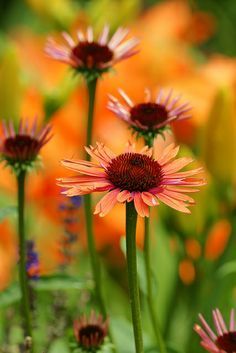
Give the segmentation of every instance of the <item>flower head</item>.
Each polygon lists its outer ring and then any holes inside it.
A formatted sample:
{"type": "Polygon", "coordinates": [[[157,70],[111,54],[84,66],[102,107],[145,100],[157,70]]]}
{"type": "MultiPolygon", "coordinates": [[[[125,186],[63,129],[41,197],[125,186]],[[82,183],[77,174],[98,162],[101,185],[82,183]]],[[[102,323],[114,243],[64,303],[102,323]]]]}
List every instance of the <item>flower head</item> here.
{"type": "Polygon", "coordinates": [[[95,148],[91,146],[86,148],[87,153],[99,163],[95,163],[81,160],[63,160],[62,163],[65,167],[83,175],[59,179],[59,185],[67,189],[64,193],[69,196],[89,194],[96,191],[101,192],[106,190],[106,194],[97,204],[95,210],[95,214],[102,216],[106,215],[113,207],[117,202],[121,203],[134,201],[135,207],[140,216],[149,216],[149,206],[156,206],[161,201],[173,208],[181,212],[190,213],[189,206],[194,204],[194,200],[189,196],[184,194],[199,191],[194,188],[205,184],[202,178],[193,177],[203,171],[201,167],[190,171],[178,172],[184,167],[193,161],[189,158],[184,158],[174,159],[180,149],[172,144],[167,147],[159,158],[155,159],[152,156],[152,150],[146,146],[139,152],[135,152],[135,145],[129,145],[125,152],[117,156],[105,146],[98,142],[95,148]]]}
{"type": "Polygon", "coordinates": [[[200,313],[199,318],[201,322],[202,327],[196,324],[194,329],[202,339],[201,344],[206,350],[212,353],[231,353],[236,352],[236,337],[235,320],[235,316],[234,309],[231,310],[229,328],[229,330],[226,326],[225,322],[219,309],[215,309],[217,310],[213,310],[213,317],[216,333],[216,335],[207,323],[204,318],[200,313]]]}
{"type": "Polygon", "coordinates": [[[3,128],[3,135],[0,139],[0,152],[1,158],[17,172],[17,171],[31,167],[37,158],[40,150],[51,138],[50,133],[51,128],[48,124],[42,128],[38,130],[36,119],[31,127],[28,126],[28,123],[21,120],[19,126],[18,130],[15,130],[12,122],[10,122],[8,126],[4,123],[2,124],[3,128]]]}
{"type": "Polygon", "coordinates": [[[35,243],[32,241],[27,241],[26,245],[27,247],[27,252],[26,271],[28,276],[30,280],[35,280],[39,279],[40,270],[39,259],[38,254],[35,249],[35,243]]]}
{"type": "Polygon", "coordinates": [[[67,33],[63,32],[62,35],[65,42],[64,44],[58,44],[51,38],[48,39],[45,50],[48,55],[54,59],[65,63],[71,66],[86,77],[88,79],[94,79],[110,69],[115,64],[120,61],[132,56],[137,53],[137,49],[135,49],[139,41],[135,38],[131,38],[127,40],[123,40],[128,36],[129,30],[119,27],[109,41],[109,26],[105,25],[98,39],[94,40],[94,35],[92,27],[88,27],[87,32],[83,33],[80,29],[77,33],[77,39],[75,40],[67,33]]]}
{"type": "Polygon", "coordinates": [[[121,103],[116,97],[109,95],[108,109],[115,113],[120,118],[125,121],[140,135],[147,137],[149,136],[153,138],[159,133],[162,133],[168,126],[173,121],[186,119],[190,117],[189,112],[191,108],[188,103],[178,104],[181,96],[173,97],[172,99],[172,91],[171,89],[165,97],[162,90],[160,90],[155,99],[152,99],[150,89],[145,90],[146,97],[144,101],[136,104],[133,102],[123,90],[118,90],[124,102],[121,103]]]}
{"type": "Polygon", "coordinates": [[[104,340],[107,335],[108,331],[108,321],[103,319],[101,315],[97,315],[92,311],[89,317],[83,316],[78,320],[74,321],[74,335],[77,342],[80,346],[86,350],[90,351],[98,348],[103,344],[104,340]]]}

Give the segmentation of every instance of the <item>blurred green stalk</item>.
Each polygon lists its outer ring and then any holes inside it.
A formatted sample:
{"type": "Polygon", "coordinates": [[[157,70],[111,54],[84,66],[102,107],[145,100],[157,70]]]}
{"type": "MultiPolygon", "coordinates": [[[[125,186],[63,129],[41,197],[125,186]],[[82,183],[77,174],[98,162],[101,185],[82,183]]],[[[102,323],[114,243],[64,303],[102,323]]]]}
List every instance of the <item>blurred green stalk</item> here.
{"type": "Polygon", "coordinates": [[[130,301],[132,316],[133,327],[134,337],[135,341],[136,353],[144,353],[143,346],[142,329],[140,308],[139,289],[138,285],[137,268],[136,242],[136,231],[137,217],[137,213],[134,206],[134,201],[127,203],[126,201],[126,243],[127,263],[128,277],[129,293],[130,301]]]}
{"type": "MultiPolygon", "coordinates": [[[[92,202],[91,195],[89,194],[84,196],[84,202],[85,218],[87,234],[87,240],[88,248],[93,276],[94,284],[95,282],[95,293],[98,304],[101,312],[104,317],[107,316],[105,307],[102,296],[101,287],[101,272],[100,265],[96,250],[94,235],[93,227],[92,210],[92,202]]],[[[89,100],[88,105],[87,135],[86,138],[86,146],[90,146],[92,142],[92,137],[93,121],[95,101],[96,92],[97,84],[97,79],[92,80],[87,80],[88,100],[89,100]]],[[[87,161],[90,161],[91,157],[88,153],[86,156],[87,161]]]]}
{"type": "Polygon", "coordinates": [[[32,337],[31,316],[30,311],[30,304],[29,295],[28,282],[26,270],[26,245],[25,226],[24,217],[25,195],[25,185],[26,171],[21,170],[17,177],[18,197],[18,224],[19,246],[19,279],[21,291],[21,295],[23,316],[24,324],[25,336],[32,337]]]}

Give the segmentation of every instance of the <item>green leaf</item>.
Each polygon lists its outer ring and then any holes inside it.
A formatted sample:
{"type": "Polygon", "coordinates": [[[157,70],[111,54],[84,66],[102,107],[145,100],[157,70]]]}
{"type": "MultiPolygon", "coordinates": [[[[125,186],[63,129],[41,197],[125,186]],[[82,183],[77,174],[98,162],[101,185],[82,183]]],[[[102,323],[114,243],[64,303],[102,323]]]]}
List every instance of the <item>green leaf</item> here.
{"type": "Polygon", "coordinates": [[[93,286],[93,282],[90,280],[72,276],[64,274],[56,274],[54,275],[45,277],[41,277],[34,285],[34,288],[39,291],[56,290],[62,290],[85,289],[91,289],[93,286]]]}
{"type": "Polygon", "coordinates": [[[228,262],[224,264],[219,268],[217,272],[217,276],[221,278],[226,276],[231,275],[236,273],[236,261],[231,261],[229,262],[228,262]]]}
{"type": "Polygon", "coordinates": [[[119,352],[126,353],[133,353],[135,350],[133,338],[133,331],[131,323],[128,320],[121,317],[117,318],[119,317],[113,318],[111,316],[110,321],[111,331],[114,337],[114,342],[117,347],[117,351],[119,352]]]}
{"type": "MultiPolygon", "coordinates": [[[[147,353],[160,353],[159,349],[157,347],[153,346],[149,347],[148,347],[144,349],[144,352],[147,353]]],[[[180,353],[181,351],[176,348],[177,347],[169,346],[167,344],[167,353],[180,353]]]]}
{"type": "Polygon", "coordinates": [[[0,308],[5,308],[3,307],[9,306],[19,301],[21,297],[19,285],[15,283],[16,284],[13,284],[5,290],[1,292],[0,293],[0,308]]]}
{"type": "Polygon", "coordinates": [[[15,206],[9,206],[1,208],[0,209],[0,221],[1,223],[4,219],[10,217],[8,216],[13,216],[15,217],[17,213],[17,207],[15,206]]]}

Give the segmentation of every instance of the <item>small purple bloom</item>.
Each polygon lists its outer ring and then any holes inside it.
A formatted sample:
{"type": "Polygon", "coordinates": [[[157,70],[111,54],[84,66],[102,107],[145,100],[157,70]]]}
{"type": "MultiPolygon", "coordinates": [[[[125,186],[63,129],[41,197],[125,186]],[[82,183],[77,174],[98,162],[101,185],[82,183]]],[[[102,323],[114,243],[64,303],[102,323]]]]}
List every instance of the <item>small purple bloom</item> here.
{"type": "Polygon", "coordinates": [[[34,241],[30,240],[28,240],[26,245],[27,247],[27,252],[26,271],[29,278],[29,279],[34,280],[38,280],[39,278],[40,269],[39,258],[38,254],[35,249],[35,245],[34,241]]]}

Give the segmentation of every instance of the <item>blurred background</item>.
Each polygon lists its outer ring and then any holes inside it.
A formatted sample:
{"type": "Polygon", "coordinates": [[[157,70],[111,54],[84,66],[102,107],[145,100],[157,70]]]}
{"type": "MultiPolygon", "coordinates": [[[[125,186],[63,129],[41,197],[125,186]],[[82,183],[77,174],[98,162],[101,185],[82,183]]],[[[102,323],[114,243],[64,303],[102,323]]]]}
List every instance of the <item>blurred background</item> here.
{"type": "MultiPolygon", "coordinates": [[[[31,174],[27,184],[27,237],[33,239],[39,256],[38,276],[47,276],[67,271],[77,276],[87,275],[88,270],[84,232],[83,210],[67,206],[69,201],[61,195],[55,181],[59,177],[66,175],[59,162],[62,158],[82,157],[85,137],[87,102],[84,80],[74,76],[67,66],[53,61],[43,53],[47,36],[59,37],[61,31],[75,32],[78,27],[84,29],[91,23],[98,34],[104,24],[109,23],[113,33],[120,25],[131,28],[131,34],[140,38],[140,53],[132,58],[117,65],[114,72],[103,76],[98,88],[94,132],[94,141],[102,141],[116,152],[122,151],[127,140],[132,138],[126,125],[106,109],[108,92],[117,95],[117,88],[122,88],[135,100],[142,100],[145,86],[157,91],[160,87],[172,88],[193,106],[192,119],[174,124],[174,136],[158,140],[157,149],[172,138],[181,145],[181,154],[192,156],[206,168],[208,184],[196,197],[197,203],[191,215],[180,215],[164,206],[158,207],[153,213],[152,239],[153,243],[153,276],[156,287],[156,302],[164,332],[174,350],[194,353],[202,351],[192,329],[200,310],[210,319],[212,309],[218,305],[227,316],[236,302],[236,217],[235,213],[236,151],[236,118],[235,114],[236,70],[236,4],[234,0],[175,0],[171,1],[111,0],[21,0],[2,0],[0,11],[0,118],[6,121],[10,119],[16,122],[22,117],[32,120],[36,115],[41,122],[49,120],[53,127],[53,138],[42,151],[43,168],[31,174]],[[68,241],[68,234],[77,234],[72,240],[68,241]]],[[[124,233],[124,206],[118,206],[104,218],[95,217],[95,226],[97,246],[106,267],[103,291],[108,292],[112,282],[114,294],[113,302],[109,304],[118,339],[123,340],[131,329],[128,320],[122,321],[128,314],[127,288],[124,257],[121,244],[124,233]]],[[[0,174],[0,308],[4,314],[0,320],[0,327],[6,331],[5,318],[15,316],[7,306],[16,301],[13,290],[12,301],[6,300],[17,274],[17,238],[15,230],[15,184],[13,175],[1,165],[0,174]]],[[[143,223],[139,220],[138,243],[142,249],[143,223]]],[[[148,333],[150,324],[145,316],[144,302],[144,328],[148,333]]],[[[140,280],[145,288],[145,280],[140,269],[140,280]]],[[[147,346],[151,346],[152,339],[146,335],[147,346]]],[[[84,292],[79,304],[87,302],[84,292]]],[[[4,342],[6,333],[0,333],[0,341],[4,342]]],[[[128,344],[123,352],[133,352],[128,344]]],[[[72,293],[71,306],[76,300],[76,295],[72,293]]],[[[7,339],[17,341],[17,334],[7,339]]],[[[17,318],[14,326],[17,332],[17,318]]]]}

